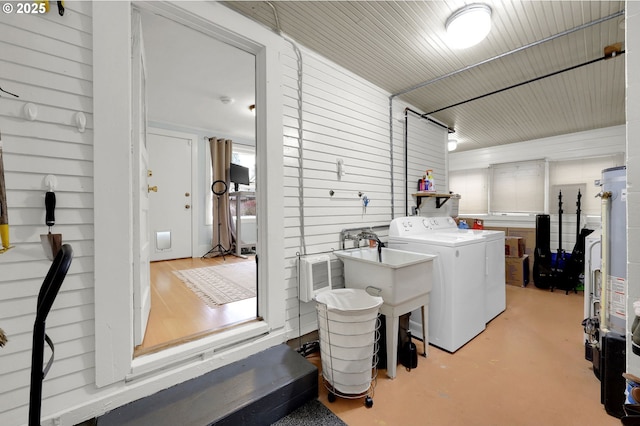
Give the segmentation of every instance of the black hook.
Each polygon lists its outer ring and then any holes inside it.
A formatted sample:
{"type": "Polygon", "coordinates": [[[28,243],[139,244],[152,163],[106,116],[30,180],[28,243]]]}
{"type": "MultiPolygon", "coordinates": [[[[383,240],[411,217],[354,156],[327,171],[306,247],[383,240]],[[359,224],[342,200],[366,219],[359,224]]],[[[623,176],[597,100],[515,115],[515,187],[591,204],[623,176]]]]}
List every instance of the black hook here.
{"type": "Polygon", "coordinates": [[[5,90],[1,87],[0,86],[0,91],[8,94],[13,96],[17,98],[19,98],[19,96],[13,93],[9,92],[5,90]]]}

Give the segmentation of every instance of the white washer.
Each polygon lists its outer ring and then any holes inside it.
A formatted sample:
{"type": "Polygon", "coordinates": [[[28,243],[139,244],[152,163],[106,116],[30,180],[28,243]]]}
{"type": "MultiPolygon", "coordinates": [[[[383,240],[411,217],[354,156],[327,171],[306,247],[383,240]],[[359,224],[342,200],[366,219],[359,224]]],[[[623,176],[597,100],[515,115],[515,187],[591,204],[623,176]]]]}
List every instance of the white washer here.
{"type": "MultiPolygon", "coordinates": [[[[414,216],[394,219],[390,224],[389,237],[389,247],[403,250],[436,255],[433,286],[431,293],[429,309],[429,343],[451,352],[455,351],[471,340],[485,329],[485,295],[486,241],[481,235],[471,234],[437,232],[432,229],[449,220],[454,221],[450,217],[428,218],[414,216]]],[[[421,325],[417,322],[411,321],[411,328],[414,335],[421,335],[421,325]]],[[[414,311],[413,318],[419,318],[419,313],[414,311]]]]}
{"type": "Polygon", "coordinates": [[[439,220],[434,224],[430,224],[432,230],[440,232],[453,232],[464,235],[475,235],[483,237],[486,242],[485,287],[485,320],[487,323],[496,317],[506,309],[505,255],[505,231],[491,230],[459,229],[452,218],[434,218],[439,220]]]}

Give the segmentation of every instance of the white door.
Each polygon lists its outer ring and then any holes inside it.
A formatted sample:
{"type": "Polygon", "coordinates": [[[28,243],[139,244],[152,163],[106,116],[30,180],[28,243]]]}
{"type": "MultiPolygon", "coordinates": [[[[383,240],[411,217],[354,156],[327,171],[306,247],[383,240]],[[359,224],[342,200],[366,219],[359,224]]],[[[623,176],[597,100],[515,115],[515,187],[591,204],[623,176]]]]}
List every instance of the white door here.
{"type": "Polygon", "coordinates": [[[151,256],[152,261],[192,257],[192,192],[191,183],[192,175],[191,152],[194,141],[189,137],[183,137],[166,132],[152,130],[147,133],[148,142],[149,162],[153,174],[149,179],[152,188],[157,187],[157,192],[150,195],[150,224],[151,256]]]}
{"type": "Polygon", "coordinates": [[[134,346],[141,344],[144,338],[151,305],[149,250],[149,194],[148,175],[149,171],[146,135],[147,118],[146,109],[146,80],[141,20],[139,13],[134,9],[132,19],[132,38],[133,42],[132,61],[132,118],[133,180],[134,184],[133,197],[133,230],[134,234],[133,255],[133,268],[134,272],[133,289],[134,323],[134,346]]]}

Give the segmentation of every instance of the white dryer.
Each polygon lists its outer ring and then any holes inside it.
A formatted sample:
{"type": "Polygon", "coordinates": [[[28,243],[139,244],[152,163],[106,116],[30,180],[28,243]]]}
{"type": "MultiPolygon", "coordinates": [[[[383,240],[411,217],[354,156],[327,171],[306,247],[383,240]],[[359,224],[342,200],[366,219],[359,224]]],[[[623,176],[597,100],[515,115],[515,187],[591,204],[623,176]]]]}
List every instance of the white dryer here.
{"type": "MultiPolygon", "coordinates": [[[[390,248],[436,255],[433,286],[431,293],[429,309],[429,343],[453,353],[485,329],[485,295],[486,241],[481,235],[433,231],[433,227],[445,221],[454,221],[450,217],[428,218],[414,216],[395,219],[391,222],[388,239],[390,248]]],[[[421,335],[420,323],[411,321],[410,326],[414,335],[421,335]]],[[[411,317],[420,318],[419,313],[415,312],[411,317]]]]}
{"type": "Polygon", "coordinates": [[[494,230],[467,230],[477,235],[481,235],[486,241],[486,257],[485,308],[485,319],[487,323],[496,317],[506,309],[506,291],[505,268],[505,235],[504,231],[494,230]]]}
{"type": "Polygon", "coordinates": [[[486,242],[485,287],[485,320],[487,323],[496,317],[506,309],[505,255],[505,231],[491,230],[459,229],[453,219],[449,218],[445,218],[437,221],[435,224],[431,225],[431,230],[443,232],[453,232],[464,235],[475,235],[483,237],[486,242]]]}

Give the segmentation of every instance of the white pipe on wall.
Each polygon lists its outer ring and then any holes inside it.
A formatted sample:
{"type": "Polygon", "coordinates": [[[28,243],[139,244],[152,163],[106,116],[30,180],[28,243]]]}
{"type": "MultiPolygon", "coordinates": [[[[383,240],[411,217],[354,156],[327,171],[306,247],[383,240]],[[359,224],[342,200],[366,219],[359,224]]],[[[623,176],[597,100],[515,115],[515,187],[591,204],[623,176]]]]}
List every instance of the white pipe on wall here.
{"type": "Polygon", "coordinates": [[[609,311],[608,306],[608,281],[609,273],[608,269],[609,257],[609,218],[611,192],[603,192],[600,194],[601,200],[601,216],[602,220],[601,239],[602,254],[601,265],[601,282],[600,311],[600,327],[603,332],[608,332],[609,311]]]}

